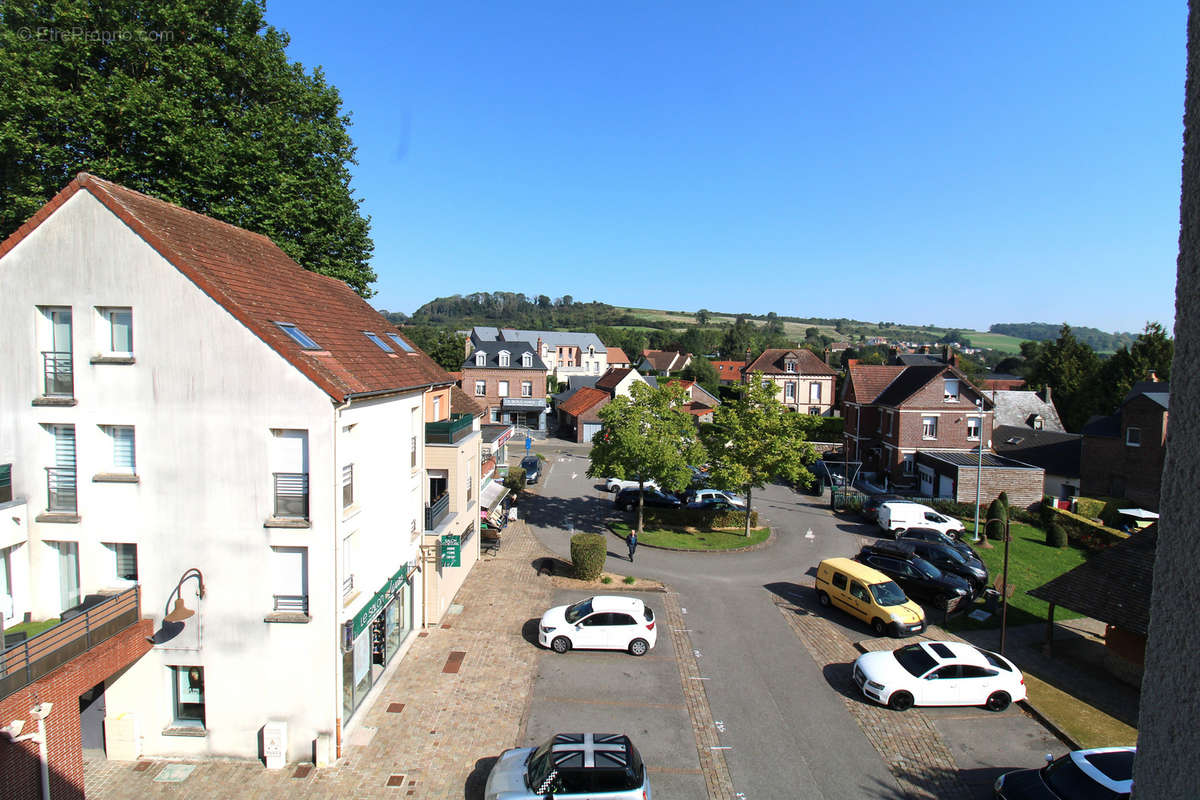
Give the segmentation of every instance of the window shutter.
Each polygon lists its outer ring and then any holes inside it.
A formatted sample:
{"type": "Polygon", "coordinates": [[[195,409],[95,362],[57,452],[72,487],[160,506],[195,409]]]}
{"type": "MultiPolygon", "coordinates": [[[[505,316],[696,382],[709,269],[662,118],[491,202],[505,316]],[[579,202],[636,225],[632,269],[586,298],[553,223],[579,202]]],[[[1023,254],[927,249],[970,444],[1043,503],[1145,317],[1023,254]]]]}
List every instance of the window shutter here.
{"type": "Polygon", "coordinates": [[[307,596],[307,548],[272,547],[272,559],[273,565],[272,576],[273,594],[279,596],[302,597],[307,596]]]}
{"type": "Polygon", "coordinates": [[[113,467],[119,471],[131,473],[135,472],[135,453],[134,428],[126,426],[112,426],[108,428],[113,444],[113,467]]]}

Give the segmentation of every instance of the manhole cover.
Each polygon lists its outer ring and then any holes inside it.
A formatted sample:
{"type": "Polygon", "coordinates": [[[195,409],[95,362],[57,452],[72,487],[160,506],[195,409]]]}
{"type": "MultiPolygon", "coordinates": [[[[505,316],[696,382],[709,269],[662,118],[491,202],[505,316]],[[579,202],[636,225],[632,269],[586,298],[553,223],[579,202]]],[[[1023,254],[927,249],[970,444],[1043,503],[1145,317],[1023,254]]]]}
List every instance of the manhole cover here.
{"type": "Polygon", "coordinates": [[[169,764],[161,770],[153,780],[157,782],[169,782],[176,783],[184,781],[192,772],[195,768],[195,765],[187,764],[169,764]]]}

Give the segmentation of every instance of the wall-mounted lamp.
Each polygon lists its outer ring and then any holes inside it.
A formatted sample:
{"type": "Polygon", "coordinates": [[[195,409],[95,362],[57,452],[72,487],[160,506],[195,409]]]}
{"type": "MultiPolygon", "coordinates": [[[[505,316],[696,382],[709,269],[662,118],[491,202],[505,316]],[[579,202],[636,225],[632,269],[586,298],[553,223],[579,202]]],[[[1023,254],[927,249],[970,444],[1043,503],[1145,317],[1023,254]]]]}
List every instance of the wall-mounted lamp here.
{"type": "Polygon", "coordinates": [[[202,573],[196,568],[189,568],[181,577],[173,593],[176,597],[173,610],[164,616],[164,621],[175,623],[181,622],[193,616],[196,612],[187,608],[182,598],[182,584],[188,577],[195,577],[199,585],[198,598],[203,599],[205,595],[202,573]]]}

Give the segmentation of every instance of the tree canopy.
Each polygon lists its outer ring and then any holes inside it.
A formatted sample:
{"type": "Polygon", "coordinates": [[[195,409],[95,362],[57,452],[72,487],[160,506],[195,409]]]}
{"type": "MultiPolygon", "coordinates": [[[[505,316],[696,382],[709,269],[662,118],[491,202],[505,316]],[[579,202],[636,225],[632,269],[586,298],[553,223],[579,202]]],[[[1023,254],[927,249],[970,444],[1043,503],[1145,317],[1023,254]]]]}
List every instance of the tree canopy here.
{"type": "Polygon", "coordinates": [[[689,365],[682,370],[681,377],[687,380],[694,380],[715,397],[719,396],[720,379],[717,370],[708,359],[701,355],[695,355],[689,365]]]}
{"type": "MultiPolygon", "coordinates": [[[[690,484],[692,473],[688,466],[703,463],[706,456],[691,415],[680,409],[688,403],[688,396],[678,384],[655,387],[636,381],[631,387],[631,396],[617,396],[598,412],[603,426],[594,438],[587,475],[594,478],[613,477],[644,482],[653,478],[664,490],[681,491],[690,484]]],[[[641,497],[639,492],[636,530],[641,534],[643,517],[641,497]]]]}
{"type": "Polygon", "coordinates": [[[0,237],[9,235],[81,170],[266,236],[303,267],[344,281],[363,297],[370,296],[375,274],[367,263],[373,251],[369,226],[349,185],[355,154],[338,90],[327,83],[320,68],[310,71],[287,58],[288,35],[264,23],[264,3],[247,0],[109,0],[53,0],[39,3],[16,0],[0,5],[0,148],[0,237]]]}
{"type": "Polygon", "coordinates": [[[740,386],[736,398],[721,405],[715,411],[713,424],[704,429],[704,442],[709,455],[710,481],[718,488],[744,491],[747,499],[746,535],[749,535],[752,490],[778,479],[809,485],[814,478],[806,467],[816,459],[816,450],[808,440],[808,430],[820,424],[820,417],[793,413],[778,399],[775,384],[764,386],[761,373],[754,373],[746,383],[740,386]]]}

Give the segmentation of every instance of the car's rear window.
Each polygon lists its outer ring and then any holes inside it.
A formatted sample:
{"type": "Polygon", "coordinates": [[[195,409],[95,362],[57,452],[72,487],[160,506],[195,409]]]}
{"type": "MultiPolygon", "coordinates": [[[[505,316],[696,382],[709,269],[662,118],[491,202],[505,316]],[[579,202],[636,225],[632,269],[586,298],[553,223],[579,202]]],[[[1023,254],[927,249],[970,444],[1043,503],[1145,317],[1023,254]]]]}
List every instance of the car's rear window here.
{"type": "Polygon", "coordinates": [[[974,647],[987,661],[990,665],[997,668],[1009,672],[1013,670],[1007,662],[996,654],[981,648],[974,647]]]}
{"type": "Polygon", "coordinates": [[[644,609],[644,617],[647,623],[654,621],[654,615],[652,609],[647,605],[644,609]]]}
{"type": "Polygon", "coordinates": [[[1128,781],[1133,779],[1132,769],[1134,754],[1130,751],[1115,751],[1102,753],[1092,753],[1084,756],[1085,760],[1114,781],[1128,781]]]}
{"type": "Polygon", "coordinates": [[[1085,797],[1091,800],[1114,800],[1121,795],[1099,784],[1080,769],[1067,754],[1044,768],[1043,773],[1046,783],[1059,797],[1085,797]]]}
{"type": "Polygon", "coordinates": [[[893,655],[903,668],[914,676],[919,678],[939,663],[929,655],[920,644],[912,644],[900,648],[894,651],[893,655]]]}

